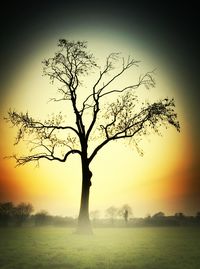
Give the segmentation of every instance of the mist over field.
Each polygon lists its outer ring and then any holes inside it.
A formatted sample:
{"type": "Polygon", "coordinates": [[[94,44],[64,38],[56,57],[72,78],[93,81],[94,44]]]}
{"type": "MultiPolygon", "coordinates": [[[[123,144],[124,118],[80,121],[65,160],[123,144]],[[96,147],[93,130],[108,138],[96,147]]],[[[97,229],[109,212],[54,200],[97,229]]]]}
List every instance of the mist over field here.
{"type": "Polygon", "coordinates": [[[140,269],[199,269],[200,265],[200,258],[199,254],[200,244],[200,228],[177,227],[147,228],[115,228],[94,229],[94,235],[78,235],[73,233],[73,229],[67,228],[53,227],[27,228],[0,228],[0,269],[30,269],[34,268],[45,269],[53,268],[58,269],[118,269],[131,269],[135,268],[140,269]]]}

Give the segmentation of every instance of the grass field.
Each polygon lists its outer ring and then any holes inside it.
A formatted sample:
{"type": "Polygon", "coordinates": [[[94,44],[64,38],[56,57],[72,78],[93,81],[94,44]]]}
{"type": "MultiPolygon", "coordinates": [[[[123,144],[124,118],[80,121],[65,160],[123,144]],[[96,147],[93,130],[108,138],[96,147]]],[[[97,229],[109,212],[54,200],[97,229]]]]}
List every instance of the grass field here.
{"type": "Polygon", "coordinates": [[[113,229],[109,228],[94,229],[94,235],[86,236],[73,234],[73,229],[65,228],[46,227],[40,228],[29,227],[25,228],[0,228],[0,269],[30,269],[34,268],[41,269],[49,269],[53,268],[58,269],[90,269],[107,269],[105,268],[114,269],[200,269],[200,228],[194,228],[173,227],[165,228],[117,228],[113,229]]]}

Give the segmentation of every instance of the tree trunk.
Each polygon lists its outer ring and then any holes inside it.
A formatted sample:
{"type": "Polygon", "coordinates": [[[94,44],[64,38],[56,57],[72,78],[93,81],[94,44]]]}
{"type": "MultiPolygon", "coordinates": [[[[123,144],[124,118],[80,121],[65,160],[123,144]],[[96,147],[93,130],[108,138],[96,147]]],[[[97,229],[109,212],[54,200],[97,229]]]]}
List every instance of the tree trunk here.
{"type": "Polygon", "coordinates": [[[91,181],[92,173],[89,168],[89,164],[87,158],[83,158],[82,156],[82,188],[81,199],[79,215],[78,220],[77,233],[84,234],[92,234],[92,230],[91,223],[89,217],[89,196],[91,184],[91,181]]]}

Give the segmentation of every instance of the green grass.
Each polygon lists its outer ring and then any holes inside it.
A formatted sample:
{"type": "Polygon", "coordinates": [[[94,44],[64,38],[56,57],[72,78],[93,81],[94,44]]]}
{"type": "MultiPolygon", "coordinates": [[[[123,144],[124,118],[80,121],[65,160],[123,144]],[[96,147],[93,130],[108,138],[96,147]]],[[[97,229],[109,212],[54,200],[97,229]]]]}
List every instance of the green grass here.
{"type": "Polygon", "coordinates": [[[200,229],[196,228],[138,228],[118,228],[112,229],[110,228],[94,229],[94,235],[86,236],[74,234],[72,229],[66,228],[56,228],[52,227],[42,228],[26,227],[28,228],[14,228],[0,229],[0,269],[30,269],[34,268],[41,269],[49,269],[53,268],[60,269],[90,269],[148,269],[200,269],[200,229]]]}

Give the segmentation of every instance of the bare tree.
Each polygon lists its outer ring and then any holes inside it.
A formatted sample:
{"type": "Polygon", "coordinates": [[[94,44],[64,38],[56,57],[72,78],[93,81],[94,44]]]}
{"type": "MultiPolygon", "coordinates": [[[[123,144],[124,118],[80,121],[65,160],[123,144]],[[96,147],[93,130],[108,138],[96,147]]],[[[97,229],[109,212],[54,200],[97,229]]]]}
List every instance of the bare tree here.
{"type": "Polygon", "coordinates": [[[137,98],[137,89],[143,86],[148,87],[155,87],[155,82],[151,71],[139,77],[135,83],[117,88],[115,84],[126,72],[132,68],[137,67],[139,62],[130,58],[126,59],[122,57],[117,53],[112,53],[108,56],[102,69],[98,67],[93,55],[87,51],[87,42],[77,42],[60,39],[58,43],[58,50],[53,57],[43,61],[44,69],[44,75],[48,76],[53,84],[55,82],[58,87],[59,97],[51,99],[56,102],[66,102],[66,106],[72,110],[74,117],[74,123],[66,122],[63,112],[43,122],[32,118],[28,113],[19,113],[13,110],[9,110],[7,120],[18,127],[18,133],[16,139],[16,144],[28,137],[30,142],[30,146],[31,154],[24,156],[12,156],[16,159],[17,165],[23,165],[30,162],[38,162],[43,159],[53,161],[66,162],[69,155],[76,154],[80,157],[82,169],[82,189],[80,209],[78,220],[78,232],[91,232],[88,209],[89,203],[89,194],[91,183],[92,173],[90,169],[90,165],[97,153],[106,145],[111,141],[122,140],[126,139],[137,145],[137,139],[146,134],[151,130],[158,131],[161,124],[168,125],[172,125],[179,131],[180,128],[174,108],[174,100],[166,98],[162,100],[152,103],[140,104],[137,98]],[[93,71],[96,71],[98,76],[95,80],[89,94],[83,86],[83,78],[93,71]],[[84,98],[81,98],[82,94],[86,94],[84,98]],[[111,103],[107,101],[112,99],[111,103]]]}
{"type": "Polygon", "coordinates": [[[132,209],[128,204],[125,204],[119,209],[118,213],[120,217],[121,215],[124,219],[126,224],[127,224],[128,220],[129,217],[133,214],[132,209]]]}
{"type": "Polygon", "coordinates": [[[114,221],[118,214],[118,208],[117,208],[113,206],[109,206],[111,207],[107,208],[105,214],[106,212],[106,216],[110,218],[112,226],[114,223],[114,221]]]}
{"type": "Polygon", "coordinates": [[[23,202],[21,203],[14,208],[14,215],[16,220],[17,226],[21,226],[29,217],[30,215],[34,210],[33,205],[29,203],[25,203],[23,202]]]}

